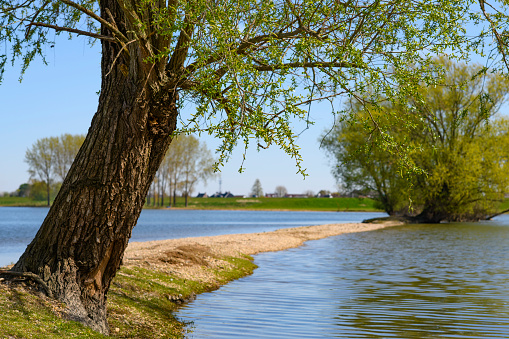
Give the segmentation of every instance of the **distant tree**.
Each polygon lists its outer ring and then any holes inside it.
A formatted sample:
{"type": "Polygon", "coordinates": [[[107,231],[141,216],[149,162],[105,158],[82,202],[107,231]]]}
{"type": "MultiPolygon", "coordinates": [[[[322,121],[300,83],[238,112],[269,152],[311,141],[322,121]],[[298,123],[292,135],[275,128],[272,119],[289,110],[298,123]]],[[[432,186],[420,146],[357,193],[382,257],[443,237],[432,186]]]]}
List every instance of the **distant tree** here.
{"type": "Polygon", "coordinates": [[[25,160],[29,166],[28,171],[31,179],[39,179],[45,186],[47,205],[50,206],[50,197],[51,185],[56,175],[56,152],[59,142],[57,137],[51,137],[47,138],[43,138],[38,140],[26,151],[25,160]]]}
{"type": "Polygon", "coordinates": [[[201,143],[197,138],[191,135],[180,135],[173,140],[159,169],[156,175],[158,182],[157,187],[160,193],[162,204],[164,200],[164,192],[169,183],[170,189],[170,193],[173,197],[173,205],[175,205],[176,193],[177,189],[181,190],[182,194],[185,198],[185,206],[188,207],[188,197],[193,192],[195,184],[199,181],[206,183],[208,179],[214,175],[213,166],[214,160],[205,143],[201,143]]]}
{"type": "Polygon", "coordinates": [[[276,193],[278,197],[284,197],[288,192],[286,188],[287,187],[281,186],[276,186],[275,190],[275,194],[276,193]]]}
{"type": "Polygon", "coordinates": [[[182,172],[182,163],[183,155],[182,157],[183,148],[181,144],[177,144],[176,142],[172,142],[169,147],[163,160],[162,166],[167,175],[168,179],[169,192],[171,197],[173,206],[175,206],[176,202],[177,190],[178,190],[182,172]]]}
{"type": "Polygon", "coordinates": [[[252,187],[251,191],[251,195],[254,196],[258,197],[262,197],[264,193],[263,192],[262,186],[260,180],[258,179],[256,179],[252,187]]]}
{"type": "Polygon", "coordinates": [[[205,144],[201,144],[196,137],[189,135],[181,135],[171,144],[176,143],[182,148],[182,157],[179,162],[181,165],[181,178],[180,182],[185,200],[185,206],[188,207],[188,198],[194,190],[195,183],[199,181],[207,182],[207,179],[214,175],[213,166],[214,160],[210,152],[205,144]]]}
{"type": "Polygon", "coordinates": [[[418,97],[410,97],[407,104],[401,106],[390,104],[377,109],[352,105],[352,114],[355,118],[340,121],[323,142],[335,161],[334,173],[347,187],[377,191],[380,201],[387,213],[408,215],[420,222],[431,222],[469,220],[478,220],[490,215],[509,188],[509,144],[507,119],[496,118],[495,114],[506,98],[509,87],[508,80],[495,73],[482,73],[486,70],[481,66],[457,64],[443,58],[436,61],[438,70],[444,72],[443,83],[435,87],[421,87],[418,97]],[[389,139],[399,147],[407,147],[402,152],[406,158],[397,150],[392,152],[381,144],[380,138],[389,139]],[[402,161],[420,170],[406,173],[404,179],[400,173],[401,167],[398,163],[402,161]],[[383,135],[367,134],[366,129],[380,128],[387,132],[383,135]],[[391,116],[412,122],[407,125],[399,124],[391,116]],[[377,126],[373,126],[373,119],[377,121],[377,126]]]}
{"type": "MultiPolygon", "coordinates": [[[[45,184],[46,196],[48,206],[49,206],[52,187],[57,181],[62,182],[65,178],[85,138],[83,135],[78,135],[64,134],[59,137],[53,137],[38,139],[25,154],[25,161],[29,166],[29,173],[32,180],[39,180],[45,184]]],[[[60,185],[54,185],[54,188],[60,185]]]]}
{"type": "Polygon", "coordinates": [[[19,186],[19,187],[16,191],[16,195],[19,197],[28,197],[30,193],[30,184],[28,183],[24,183],[19,186]]]}
{"type": "Polygon", "coordinates": [[[63,182],[79,150],[85,139],[85,136],[80,134],[76,135],[64,134],[58,137],[58,142],[55,148],[54,158],[55,160],[55,173],[62,183],[63,182]]]}

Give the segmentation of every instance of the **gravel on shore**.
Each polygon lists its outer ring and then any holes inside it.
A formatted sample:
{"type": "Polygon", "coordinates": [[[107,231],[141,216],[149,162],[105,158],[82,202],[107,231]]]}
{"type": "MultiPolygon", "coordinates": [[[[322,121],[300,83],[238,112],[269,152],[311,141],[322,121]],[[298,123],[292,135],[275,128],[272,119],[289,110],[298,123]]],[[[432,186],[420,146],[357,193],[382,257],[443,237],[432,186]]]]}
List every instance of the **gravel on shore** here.
{"type": "Polygon", "coordinates": [[[229,257],[242,257],[248,255],[252,255],[263,252],[278,251],[301,246],[305,241],[316,240],[346,233],[362,232],[375,230],[403,224],[400,222],[392,221],[379,224],[352,223],[319,225],[280,229],[272,232],[241,234],[232,234],[215,236],[174,239],[143,242],[133,242],[129,244],[124,256],[124,265],[145,267],[171,273],[186,279],[194,279],[204,281],[209,281],[215,277],[209,268],[223,267],[226,263],[220,258],[229,257]]]}

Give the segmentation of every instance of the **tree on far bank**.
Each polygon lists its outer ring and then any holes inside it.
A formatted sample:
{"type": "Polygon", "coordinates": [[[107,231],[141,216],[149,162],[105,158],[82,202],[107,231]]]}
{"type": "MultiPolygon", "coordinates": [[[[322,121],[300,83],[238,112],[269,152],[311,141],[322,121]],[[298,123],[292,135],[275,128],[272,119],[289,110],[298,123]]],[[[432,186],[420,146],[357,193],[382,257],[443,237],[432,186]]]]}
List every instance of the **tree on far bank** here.
{"type": "Polygon", "coordinates": [[[58,137],[49,137],[37,140],[25,153],[25,161],[29,167],[28,171],[31,179],[37,179],[44,184],[46,193],[47,206],[50,206],[50,196],[51,186],[56,175],[56,150],[58,146],[58,137]]]}
{"type": "Polygon", "coordinates": [[[275,191],[278,197],[285,197],[288,192],[285,186],[276,186],[275,191]]]}
{"type": "Polygon", "coordinates": [[[263,197],[264,194],[263,191],[261,183],[259,179],[256,179],[251,189],[250,195],[252,196],[259,197],[263,197]]]}
{"type": "Polygon", "coordinates": [[[26,151],[25,160],[29,166],[29,172],[31,181],[38,180],[45,185],[47,205],[50,206],[50,197],[52,189],[56,187],[57,181],[62,182],[67,174],[83,142],[85,137],[81,135],[64,134],[58,137],[54,137],[42,138],[38,140],[26,151]]]}
{"type": "Polygon", "coordinates": [[[63,134],[58,137],[58,142],[55,148],[55,174],[57,175],[61,182],[63,182],[80,148],[84,141],[85,136],[81,134],[76,135],[68,134],[63,134]]]}
{"type": "Polygon", "coordinates": [[[30,272],[40,276],[56,298],[67,305],[67,311],[73,318],[103,333],[108,333],[106,314],[106,296],[113,278],[119,268],[128,240],[140,214],[150,186],[172,140],[183,128],[188,132],[202,131],[221,139],[223,143],[218,147],[219,163],[224,162],[239,143],[245,146],[254,142],[260,149],[275,145],[294,158],[300,172],[301,158],[292,125],[295,120],[308,123],[310,103],[321,101],[334,102],[334,98],[343,95],[356,96],[366,88],[372,89],[371,101],[376,103],[382,95],[397,103],[413,93],[416,83],[434,84],[435,75],[429,71],[429,55],[458,50],[471,41],[463,29],[466,20],[470,19],[471,3],[466,1],[450,1],[437,4],[427,1],[367,1],[362,3],[347,1],[176,1],[132,0],[71,1],[0,1],[0,76],[6,65],[20,61],[22,75],[36,56],[43,56],[55,43],[55,34],[82,35],[101,42],[101,86],[98,107],[83,145],[38,233],[13,268],[16,272],[30,272]],[[180,119],[180,109],[190,102],[197,105],[189,120],[180,119]],[[182,129],[177,129],[177,120],[183,123],[182,129]]]}
{"type": "Polygon", "coordinates": [[[334,175],[348,187],[373,190],[378,193],[379,201],[389,215],[401,214],[414,217],[415,221],[426,222],[477,220],[485,218],[494,213],[497,205],[509,189],[509,159],[508,120],[494,116],[507,97],[509,80],[495,73],[483,72],[483,67],[476,65],[468,66],[442,58],[437,61],[437,65],[443,67],[444,74],[443,83],[435,87],[421,87],[420,92],[422,100],[409,98],[407,107],[388,105],[382,108],[368,112],[364,107],[352,106],[356,118],[341,121],[325,139],[325,147],[335,161],[334,175]],[[402,176],[399,172],[400,154],[390,152],[379,143],[379,136],[366,134],[366,127],[373,128],[370,121],[373,114],[377,122],[397,144],[408,147],[406,160],[422,170],[402,176]],[[410,125],[395,124],[394,119],[388,119],[387,109],[412,121],[410,125]],[[410,105],[411,111],[405,110],[410,105]]]}
{"type": "Polygon", "coordinates": [[[179,135],[170,146],[170,150],[173,146],[178,149],[180,154],[177,164],[174,165],[181,167],[176,171],[180,173],[180,181],[176,184],[181,187],[182,192],[185,199],[185,206],[188,207],[188,197],[194,190],[194,185],[199,181],[206,183],[208,179],[214,175],[213,167],[214,163],[214,160],[205,143],[201,143],[197,138],[191,135],[179,135]]]}
{"type": "Polygon", "coordinates": [[[199,141],[195,136],[189,135],[179,135],[172,142],[158,170],[152,186],[152,195],[159,195],[159,204],[161,207],[164,203],[164,194],[168,188],[171,198],[173,198],[173,206],[175,206],[177,191],[180,191],[185,198],[185,206],[188,207],[188,197],[194,191],[194,186],[198,181],[202,181],[206,184],[207,180],[215,175],[213,170],[214,160],[211,153],[206,144],[199,141]]]}

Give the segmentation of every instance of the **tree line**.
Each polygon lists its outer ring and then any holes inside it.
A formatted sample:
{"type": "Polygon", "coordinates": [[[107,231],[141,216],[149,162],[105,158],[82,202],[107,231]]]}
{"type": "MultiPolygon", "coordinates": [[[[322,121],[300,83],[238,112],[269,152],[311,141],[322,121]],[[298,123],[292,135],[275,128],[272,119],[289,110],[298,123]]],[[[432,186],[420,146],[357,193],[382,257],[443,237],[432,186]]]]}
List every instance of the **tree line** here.
{"type": "Polygon", "coordinates": [[[435,86],[427,87],[423,85],[417,93],[399,106],[386,101],[377,107],[352,103],[348,106],[351,114],[338,121],[322,142],[334,162],[333,174],[347,188],[376,192],[381,207],[390,215],[409,217],[409,220],[426,223],[444,221],[472,221],[488,218],[498,212],[498,207],[509,190],[509,118],[497,114],[502,104],[507,101],[509,90],[509,80],[499,73],[486,72],[484,66],[452,62],[446,58],[435,59],[437,72],[443,72],[443,81],[435,86]],[[376,133],[379,128],[385,133],[376,133]]]}
{"type": "Polygon", "coordinates": [[[78,135],[64,134],[57,137],[48,137],[39,139],[25,152],[25,161],[29,167],[28,171],[30,176],[30,190],[32,196],[39,197],[40,186],[42,187],[46,197],[47,204],[49,207],[52,194],[58,192],[59,187],[65,178],[85,138],[85,135],[78,135]]]}
{"type": "MultiPolygon", "coordinates": [[[[213,166],[214,160],[208,147],[192,135],[178,135],[174,140],[166,153],[165,157],[153,181],[147,197],[147,205],[154,206],[165,206],[164,200],[165,196],[171,197],[175,206],[177,193],[178,191],[185,197],[185,206],[188,206],[188,197],[193,191],[196,183],[200,181],[206,182],[208,178],[214,176],[213,166]]],[[[85,138],[84,135],[64,134],[58,137],[48,137],[39,139],[26,151],[25,160],[29,167],[30,180],[29,184],[22,184],[19,189],[19,194],[28,195],[36,199],[46,199],[48,207],[51,202],[51,198],[55,197],[73,162],[85,138]]]]}
{"type": "Polygon", "coordinates": [[[178,135],[172,142],[156,174],[147,196],[147,204],[154,206],[165,206],[165,196],[169,197],[168,205],[176,205],[177,191],[185,198],[185,206],[188,207],[188,197],[193,193],[196,183],[201,181],[206,184],[207,180],[215,176],[213,166],[215,161],[205,143],[200,142],[197,138],[191,135],[178,135]]]}

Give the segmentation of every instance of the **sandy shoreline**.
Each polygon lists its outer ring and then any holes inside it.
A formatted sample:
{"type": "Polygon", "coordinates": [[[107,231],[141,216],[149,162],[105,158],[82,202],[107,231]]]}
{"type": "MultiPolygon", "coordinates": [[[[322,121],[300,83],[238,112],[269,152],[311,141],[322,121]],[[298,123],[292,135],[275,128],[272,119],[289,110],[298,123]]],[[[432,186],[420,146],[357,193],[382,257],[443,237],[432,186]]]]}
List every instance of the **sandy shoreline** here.
{"type": "Polygon", "coordinates": [[[347,233],[370,231],[403,224],[398,222],[387,222],[380,224],[348,223],[298,227],[281,229],[271,232],[223,235],[206,237],[198,237],[142,242],[133,242],[129,244],[124,256],[124,266],[132,266],[145,267],[174,274],[186,279],[195,279],[203,281],[208,281],[215,279],[209,268],[223,267],[228,264],[220,258],[229,257],[241,257],[245,255],[252,255],[263,252],[278,251],[301,246],[304,242],[347,233]]]}

